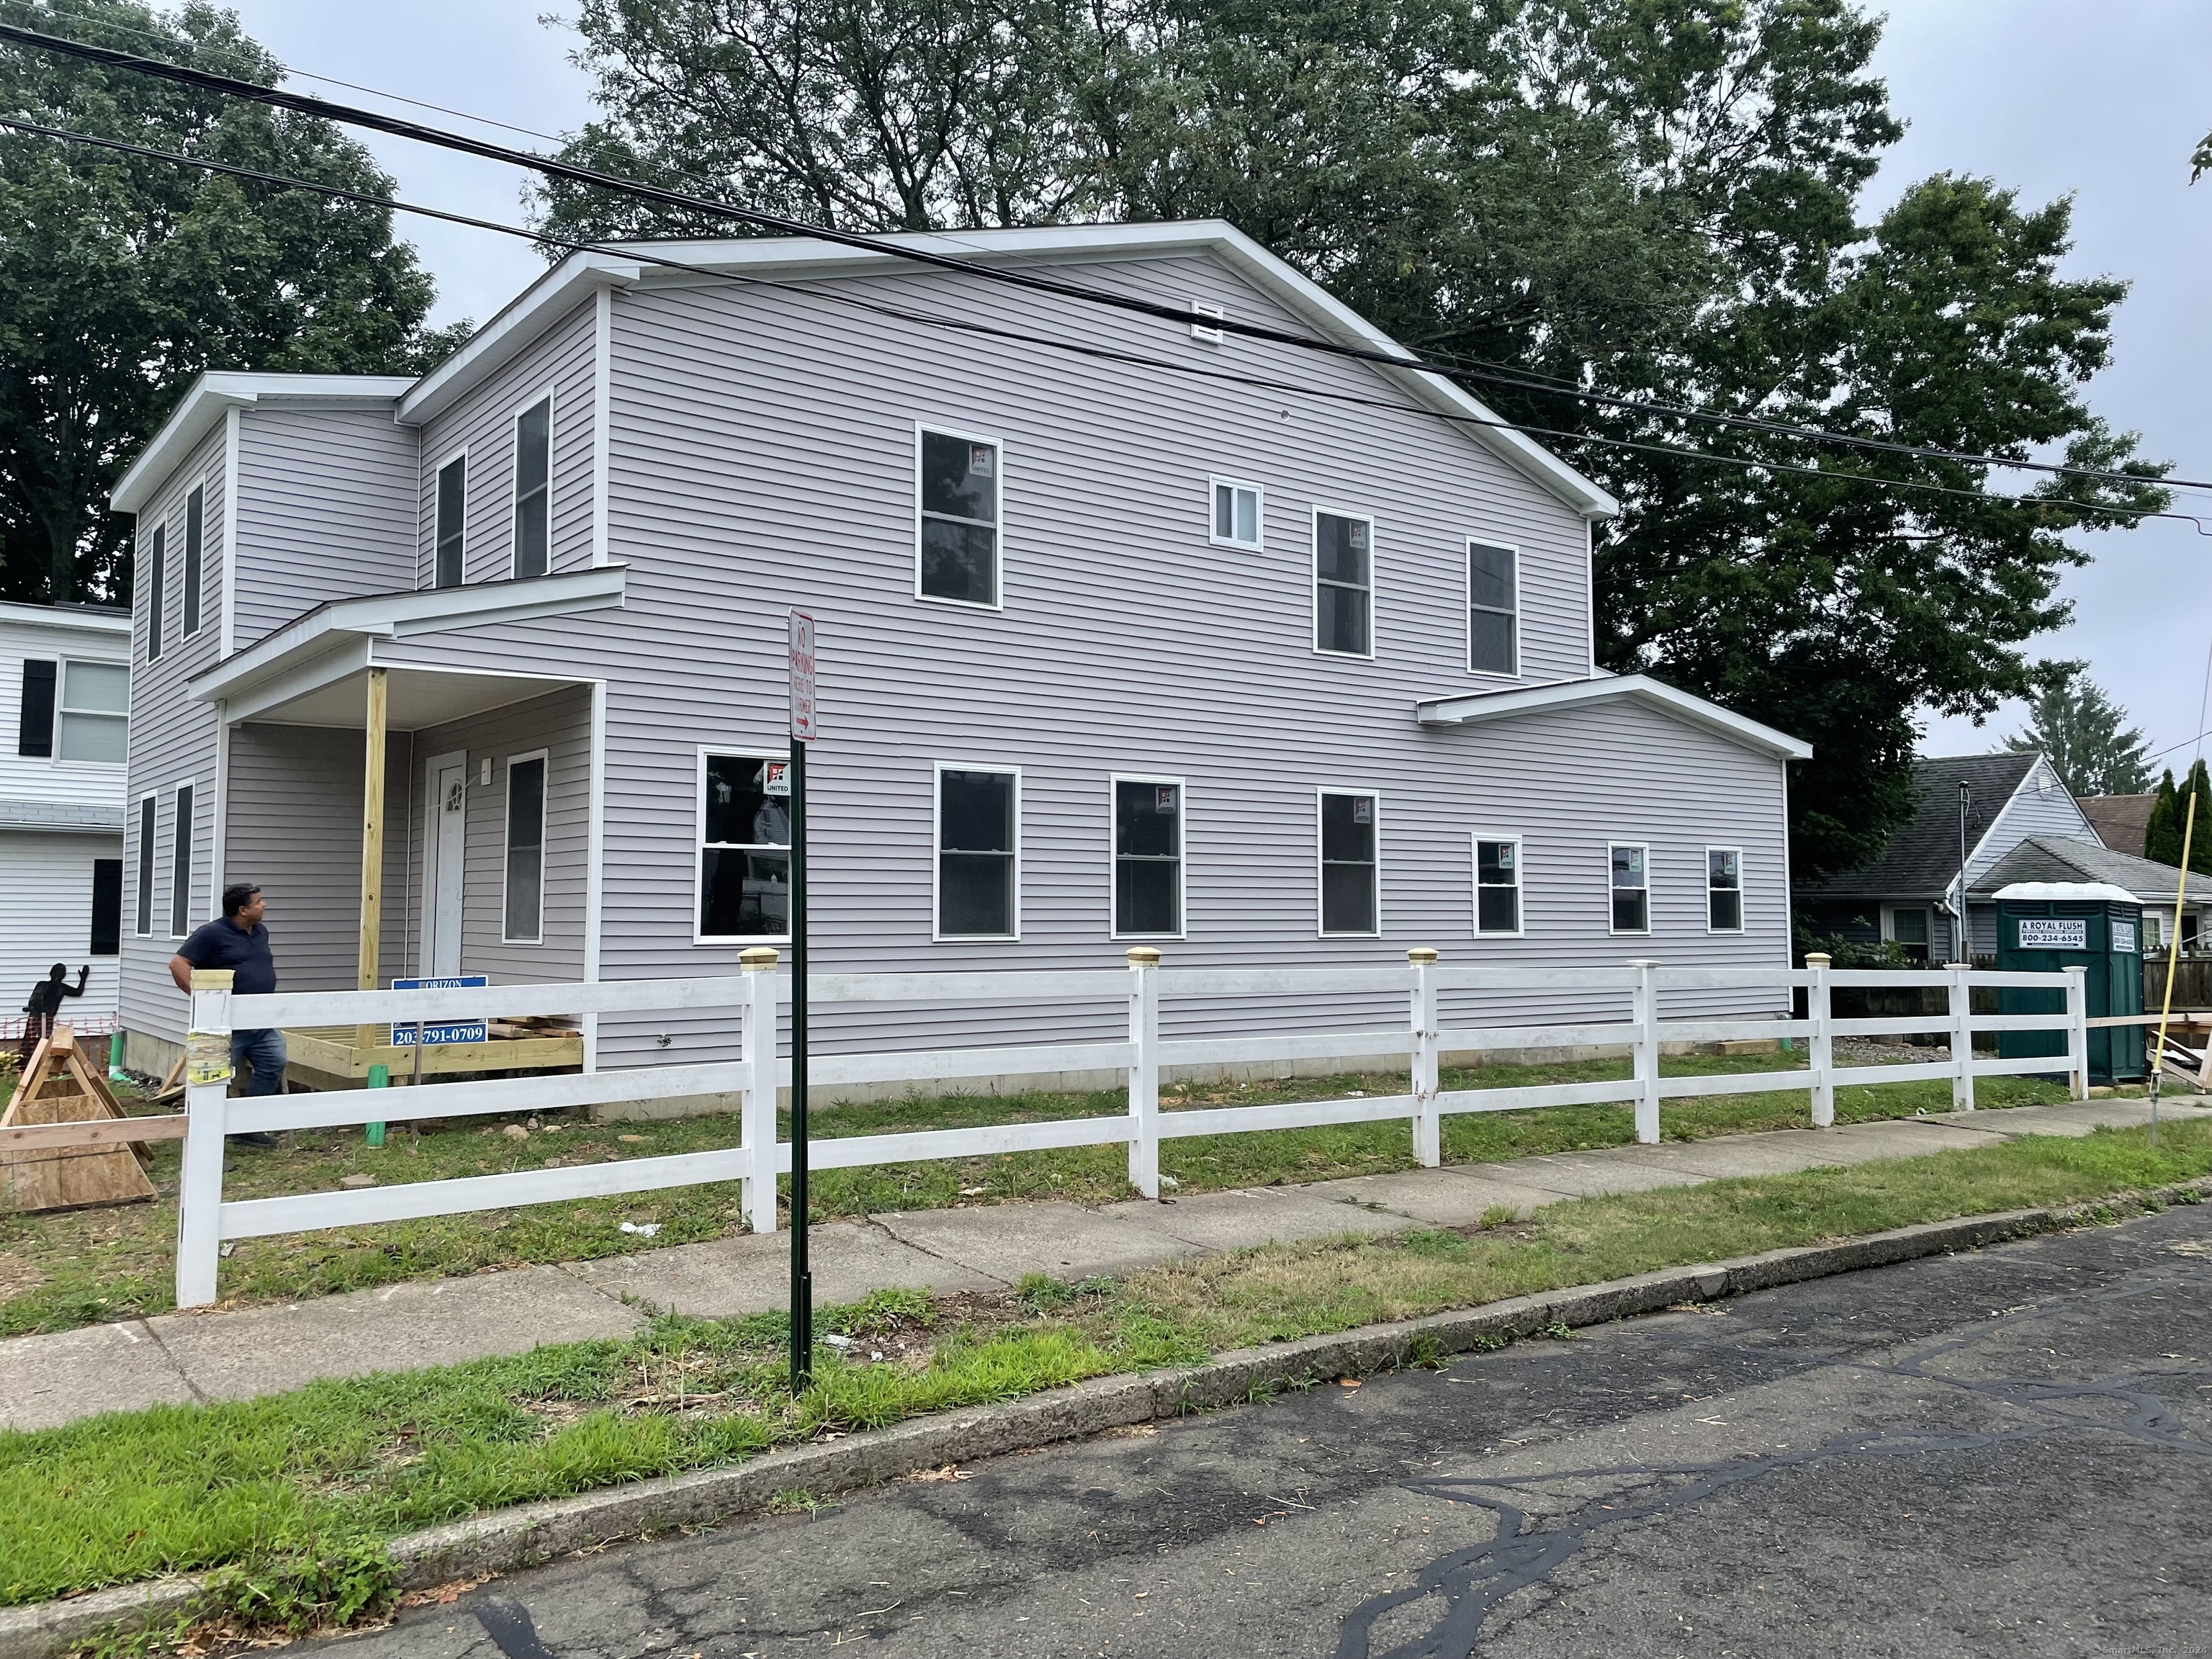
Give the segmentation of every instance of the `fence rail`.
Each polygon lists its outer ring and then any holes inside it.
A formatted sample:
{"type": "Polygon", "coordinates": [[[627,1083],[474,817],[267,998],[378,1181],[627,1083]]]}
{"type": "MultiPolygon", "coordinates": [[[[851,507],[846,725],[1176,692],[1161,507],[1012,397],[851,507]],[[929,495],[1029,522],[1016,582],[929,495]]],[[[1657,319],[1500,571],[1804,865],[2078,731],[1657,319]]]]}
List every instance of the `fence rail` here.
{"type": "MultiPolygon", "coordinates": [[[[1100,1145],[1126,1145],[1131,1186],[1157,1199],[1160,1142],[1195,1136],[1392,1121],[1408,1122],[1417,1162],[1439,1164],[1442,1118],[1447,1115],[1614,1103],[1632,1105],[1638,1141],[1658,1139],[1662,1101],[1702,1094],[1808,1091],[1812,1124],[1832,1124],[1835,1086],[1949,1079],[1955,1107],[1972,1110],[1977,1078],[2063,1071],[2077,1098],[2086,1094],[2088,1025],[2084,976],[1967,970],[1833,971],[1817,956],[1803,969],[1626,966],[1528,969],[1441,967],[1433,951],[1413,950],[1403,969],[1163,969],[1156,951],[1138,947],[1125,970],[810,975],[811,1005],[928,1002],[1007,1008],[1044,1002],[1112,1002],[1127,1009],[1125,1040],[815,1056],[811,1081],[823,1085],[940,1080],[1030,1072],[1118,1070],[1127,1076],[1127,1111],[1098,1117],[816,1139],[812,1166],[829,1169],[1100,1145]],[[1261,1063],[1316,1058],[1382,1059],[1406,1065],[1410,1090],[1386,1096],[1160,1111],[1162,1066],[1261,1063]],[[1162,1040],[1162,1002],[1380,994],[1406,996],[1406,1022],[1393,1028],[1162,1040]],[[1445,1091],[1438,1084],[1442,1054],[1628,1045],[1632,1074],[1622,1079],[1445,1091]],[[1443,1027],[1438,1012],[1443,993],[1579,993],[1629,1003],[1630,1018],[1443,1027]],[[1765,1037],[1805,1038],[1808,1064],[1783,1071],[1661,1077],[1662,1045],[1765,1037]],[[1803,1018],[1661,1017],[1668,994],[1797,990],[1806,992],[1803,1018]],[[1942,1018],[1834,1018],[1831,994],[1837,988],[1903,987],[1938,992],[1948,1012],[1942,1018]],[[1838,1066],[1832,1048],[1837,1036],[1902,1033],[1948,1036],[1948,1056],[1936,1060],[1838,1066]],[[2041,1015],[1976,1015],[1971,994],[1990,986],[2063,990],[2064,1011],[2041,1015]],[[2063,1031],[2066,1054],[2033,1059],[1977,1059],[1978,1032],[2063,1031]]],[[[757,1232],[777,1228],[776,1176],[790,1170],[791,1147],[776,1138],[778,1091],[791,1078],[777,1034],[792,987],[770,950],[752,949],[741,975],[683,980],[251,995],[196,988],[188,1047],[215,1059],[234,1028],[676,1010],[728,1010],[741,1026],[739,1060],[570,1075],[416,1085],[402,1096],[366,1091],[228,1099],[227,1078],[189,1075],[177,1265],[177,1304],[199,1306],[216,1298],[218,1253],[227,1240],[728,1181],[743,1182],[743,1213],[757,1232]],[[714,1094],[739,1097],[739,1144],[725,1149],[604,1164],[239,1201],[222,1198],[223,1139],[228,1133],[356,1126],[392,1116],[446,1118],[714,1094]]]]}

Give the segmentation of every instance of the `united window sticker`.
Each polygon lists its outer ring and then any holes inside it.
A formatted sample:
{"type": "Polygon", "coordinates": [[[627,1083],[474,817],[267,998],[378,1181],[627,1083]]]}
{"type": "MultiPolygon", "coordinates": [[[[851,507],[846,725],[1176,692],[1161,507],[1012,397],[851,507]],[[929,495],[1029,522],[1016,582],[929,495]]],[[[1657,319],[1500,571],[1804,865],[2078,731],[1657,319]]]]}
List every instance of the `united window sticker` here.
{"type": "Polygon", "coordinates": [[[978,476],[990,476],[994,473],[995,452],[992,446],[982,444],[971,444],[970,448],[969,472],[978,476]]]}
{"type": "Polygon", "coordinates": [[[1364,824],[1372,823],[1373,801],[1367,798],[1355,798],[1352,804],[1352,823],[1364,824]]]}
{"type": "Polygon", "coordinates": [[[762,777],[763,794],[770,797],[788,797],[792,794],[789,761],[768,761],[763,763],[762,777]]]}
{"type": "Polygon", "coordinates": [[[1175,786],[1158,786],[1155,810],[1161,812],[1173,812],[1176,809],[1176,793],[1175,786]]]}

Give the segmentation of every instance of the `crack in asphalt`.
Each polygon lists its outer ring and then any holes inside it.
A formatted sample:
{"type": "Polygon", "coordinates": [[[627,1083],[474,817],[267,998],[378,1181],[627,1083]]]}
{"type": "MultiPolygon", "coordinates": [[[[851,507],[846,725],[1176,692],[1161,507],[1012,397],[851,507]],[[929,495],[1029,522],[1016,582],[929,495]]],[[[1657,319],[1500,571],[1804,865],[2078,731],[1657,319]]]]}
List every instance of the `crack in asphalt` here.
{"type": "Polygon", "coordinates": [[[1935,1343],[1889,1365],[1843,1358],[1835,1368],[1943,1385],[2030,1411],[2047,1420],[2013,1429],[1968,1434],[1899,1427],[1840,1436],[1802,1451],[1674,1466],[1629,1463],[1518,1477],[1419,1479],[1401,1483],[1404,1491],[1488,1510],[1496,1520],[1490,1541],[1448,1553],[1419,1571],[1412,1585],[1373,1596],[1346,1615],[1334,1659],[1472,1659],[1492,1608],[1510,1595],[1545,1581],[1581,1551],[1597,1528],[1663,1516],[1778,1471],[1841,1458],[1966,1453],[2081,1430],[2118,1433],[2157,1450],[2212,1458],[2212,1444],[2187,1436],[2176,1407],[2148,1384],[2212,1376],[2212,1365],[2130,1374],[2082,1383],[2023,1377],[1973,1380],[1931,1375],[1924,1368],[2021,1323],[2052,1318],[2075,1307],[2122,1302],[2155,1293],[2166,1276],[2153,1273],[2142,1280],[2008,1311],[1967,1335],[1935,1343]],[[1495,1493],[1536,1491],[1550,1484],[1594,1481],[1627,1483],[1568,1510],[1559,1524],[1536,1531],[1526,1510],[1495,1493]],[[1431,1597],[1442,1598],[1443,1610],[1426,1631],[1378,1650],[1374,1645],[1377,1626],[1390,1613],[1431,1597]],[[2063,1401],[2112,1401],[2131,1408],[2125,1421],[2115,1422],[2061,1409],[2063,1401]],[[1646,1502],[1618,1508],[1621,1498],[1671,1480],[1677,1483],[1646,1502]]]}

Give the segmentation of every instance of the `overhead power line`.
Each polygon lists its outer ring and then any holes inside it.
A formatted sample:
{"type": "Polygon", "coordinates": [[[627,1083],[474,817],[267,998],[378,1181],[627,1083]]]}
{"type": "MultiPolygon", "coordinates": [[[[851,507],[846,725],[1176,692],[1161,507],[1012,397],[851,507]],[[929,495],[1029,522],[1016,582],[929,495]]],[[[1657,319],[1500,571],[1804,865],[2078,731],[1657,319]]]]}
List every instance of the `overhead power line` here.
{"type": "Polygon", "coordinates": [[[1395,400],[1146,356],[1141,353],[921,311],[864,297],[838,287],[830,289],[695,264],[630,245],[599,243],[551,237],[531,229],[368,192],[0,116],[0,128],[459,225],[577,252],[599,253],[725,283],[787,293],[923,326],[1042,347],[1085,357],[1266,391],[1437,419],[1457,426],[1530,432],[1553,439],[1756,471],[1776,471],[2036,510],[2060,507],[2134,519],[2159,518],[2189,523],[2202,534],[2212,534],[2201,520],[2187,514],[2052,497],[2004,497],[1976,489],[1674,447],[1655,443],[1605,437],[1425,408],[1395,400]]]}
{"type": "MultiPolygon", "coordinates": [[[[872,234],[836,230],[637,180],[389,115],[8,24],[0,24],[0,39],[230,95],[475,155],[684,211],[717,216],[791,236],[808,238],[1042,293],[1188,325],[1192,314],[1187,308],[893,242],[872,234]]],[[[1686,419],[1771,435],[1965,465],[2025,471],[2136,486],[2212,490],[2212,483],[1954,451],[1547,384],[1526,374],[1457,366],[1405,350],[1383,351],[1229,318],[1207,318],[1208,325],[1246,337],[1395,368],[1421,370],[1447,380],[1463,378],[1674,419],[1686,419]]],[[[1521,422],[1498,422],[1501,428],[1533,433],[1547,430],[1521,422]]],[[[1591,441],[1585,434],[1548,434],[1591,441]]],[[[1620,447],[1638,447],[1626,441],[1608,441],[1620,447]]],[[[1788,463],[1760,463],[1786,471],[1788,463]]]]}

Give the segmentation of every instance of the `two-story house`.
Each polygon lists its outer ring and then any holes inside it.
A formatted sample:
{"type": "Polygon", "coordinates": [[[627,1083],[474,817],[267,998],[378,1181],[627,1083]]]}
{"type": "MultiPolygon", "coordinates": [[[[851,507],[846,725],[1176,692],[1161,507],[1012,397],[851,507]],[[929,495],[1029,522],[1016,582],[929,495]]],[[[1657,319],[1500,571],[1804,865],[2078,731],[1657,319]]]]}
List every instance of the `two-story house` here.
{"type": "Polygon", "coordinates": [[[27,994],[58,961],[68,966],[72,986],[81,969],[91,969],[84,996],[66,1002],[64,1015],[88,1032],[110,1029],[117,1011],[131,625],[126,611],[92,605],[43,605],[0,603],[0,733],[13,733],[13,743],[0,750],[0,1029],[13,1030],[27,994]]]}
{"type": "MultiPolygon", "coordinates": [[[[228,880],[261,884],[284,982],[300,989],[465,970],[509,981],[722,974],[788,928],[786,638],[792,608],[817,620],[822,738],[809,753],[810,902],[817,965],[836,969],[1102,966],[1151,941],[1175,964],[1384,964],[1428,945],[1457,963],[1786,963],[1790,933],[1784,797],[1799,741],[1650,679],[1594,665],[1590,526],[1615,509],[1605,491],[1435,375],[1224,334],[1216,314],[1395,354],[1382,334],[1232,228],[1206,222],[886,239],[1170,303],[1188,326],[862,250],[795,240],[661,244],[566,258],[421,380],[210,374],[193,386],[114,494],[139,525],[124,1012],[143,1066],[166,1057],[185,1011],[161,964],[228,880]]],[[[1121,1013],[1042,1006],[981,1025],[941,1009],[872,1009],[866,1037],[1075,1036],[1121,1013]]],[[[588,1064],[729,1054],[731,1021],[652,1015],[587,1031],[588,1064]]],[[[1268,1014],[1302,1024],[1340,1012],[1324,1003],[1268,1014]]]]}

